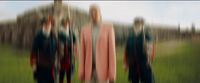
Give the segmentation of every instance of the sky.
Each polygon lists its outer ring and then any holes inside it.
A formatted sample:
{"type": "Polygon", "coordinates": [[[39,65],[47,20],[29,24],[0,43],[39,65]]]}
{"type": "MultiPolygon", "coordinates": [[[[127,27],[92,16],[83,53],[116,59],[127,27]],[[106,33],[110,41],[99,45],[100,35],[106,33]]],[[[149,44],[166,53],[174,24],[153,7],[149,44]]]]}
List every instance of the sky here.
{"type": "MultiPolygon", "coordinates": [[[[75,7],[77,7],[84,10],[88,12],[89,11],[89,7],[90,5],[95,3],[95,4],[99,5],[100,9],[101,9],[101,13],[103,20],[125,23],[132,23],[135,16],[140,16],[144,17],[147,22],[147,23],[154,24],[163,24],[177,26],[180,24],[181,28],[185,28],[190,27],[193,22],[197,28],[200,29],[200,1],[64,1],[64,3],[67,3],[75,7]]],[[[53,0],[51,1],[0,1],[0,20],[12,19],[16,17],[18,15],[22,13],[26,10],[28,10],[32,8],[35,8],[39,6],[46,5],[53,2],[53,0]]]]}

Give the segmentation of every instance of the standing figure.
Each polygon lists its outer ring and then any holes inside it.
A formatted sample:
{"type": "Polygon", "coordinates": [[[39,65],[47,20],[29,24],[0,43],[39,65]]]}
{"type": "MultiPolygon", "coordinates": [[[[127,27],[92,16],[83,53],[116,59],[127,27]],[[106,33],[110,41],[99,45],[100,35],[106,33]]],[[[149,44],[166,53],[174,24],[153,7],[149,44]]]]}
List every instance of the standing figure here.
{"type": "Polygon", "coordinates": [[[59,53],[60,57],[59,55],[60,66],[59,81],[59,83],[63,83],[64,77],[64,76],[66,73],[67,83],[71,83],[71,73],[73,72],[74,68],[74,63],[73,50],[77,51],[76,50],[76,39],[75,35],[70,26],[70,19],[68,18],[62,20],[62,25],[63,27],[61,29],[58,34],[59,44],[59,53]]]}
{"type": "Polygon", "coordinates": [[[94,5],[93,4],[90,8],[90,11],[91,23],[88,24],[82,28],[80,37],[81,53],[80,57],[79,58],[79,64],[78,73],[79,78],[82,82],[91,83],[97,83],[95,82],[101,83],[114,82],[116,75],[116,64],[115,45],[115,39],[114,30],[112,24],[106,23],[101,22],[100,10],[98,6],[94,5]]]}
{"type": "Polygon", "coordinates": [[[51,16],[46,17],[48,18],[43,18],[42,21],[42,26],[43,24],[42,30],[38,31],[35,37],[34,37],[32,46],[30,60],[31,66],[34,71],[34,77],[37,82],[38,83],[54,83],[55,78],[54,77],[54,71],[56,58],[57,44],[56,39],[54,35],[51,30],[52,24],[53,21],[51,16]]]}
{"type": "Polygon", "coordinates": [[[152,83],[153,81],[152,73],[150,65],[150,63],[152,56],[152,45],[153,47],[152,41],[152,37],[148,30],[144,30],[144,19],[140,17],[136,17],[134,21],[133,28],[131,28],[129,33],[128,38],[126,42],[125,52],[124,59],[125,67],[127,71],[128,69],[128,78],[131,83],[139,83],[141,80],[141,83],[152,83]]]}

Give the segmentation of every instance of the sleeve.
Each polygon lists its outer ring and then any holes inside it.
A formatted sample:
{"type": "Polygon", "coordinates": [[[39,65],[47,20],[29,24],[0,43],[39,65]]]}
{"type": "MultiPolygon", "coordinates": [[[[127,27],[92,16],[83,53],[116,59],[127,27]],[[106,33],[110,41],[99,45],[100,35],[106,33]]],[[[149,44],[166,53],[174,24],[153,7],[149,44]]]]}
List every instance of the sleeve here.
{"type": "Polygon", "coordinates": [[[79,57],[78,71],[78,76],[80,80],[84,80],[84,76],[85,72],[84,73],[85,69],[84,71],[85,67],[84,69],[85,63],[85,42],[84,37],[83,30],[81,31],[80,40],[80,44],[81,48],[80,46],[81,53],[79,57]]]}
{"type": "Polygon", "coordinates": [[[145,31],[145,37],[147,42],[152,42],[153,41],[152,34],[151,35],[150,31],[145,31]]]}
{"type": "Polygon", "coordinates": [[[58,34],[58,38],[62,43],[66,42],[66,37],[63,32],[59,32],[58,34]]]}
{"type": "Polygon", "coordinates": [[[61,32],[58,32],[58,40],[62,39],[61,38],[61,32]]]}
{"type": "Polygon", "coordinates": [[[30,58],[30,64],[31,66],[34,65],[37,60],[37,56],[38,46],[38,33],[33,40],[31,51],[30,58]]]}
{"type": "Polygon", "coordinates": [[[109,71],[109,80],[114,81],[116,77],[116,60],[115,45],[115,36],[113,27],[111,26],[109,34],[108,42],[109,40],[108,44],[109,42],[108,46],[109,44],[109,49],[108,47],[109,51],[109,69],[108,67],[109,71]]]}
{"type": "Polygon", "coordinates": [[[56,60],[60,61],[62,53],[62,48],[61,50],[62,45],[61,47],[62,43],[61,45],[62,41],[61,43],[60,33],[58,33],[58,37],[57,46],[57,56],[58,54],[57,58],[59,58],[56,60]]]}
{"type": "Polygon", "coordinates": [[[124,55],[123,60],[125,67],[128,67],[127,59],[127,55],[128,45],[128,41],[127,39],[124,51],[124,55]]]}
{"type": "Polygon", "coordinates": [[[145,35],[146,41],[147,42],[146,45],[146,49],[145,49],[147,53],[148,57],[148,64],[152,63],[150,62],[153,61],[154,56],[155,54],[154,55],[155,51],[154,53],[155,48],[154,50],[153,38],[149,30],[147,31],[145,31],[145,35]]]}

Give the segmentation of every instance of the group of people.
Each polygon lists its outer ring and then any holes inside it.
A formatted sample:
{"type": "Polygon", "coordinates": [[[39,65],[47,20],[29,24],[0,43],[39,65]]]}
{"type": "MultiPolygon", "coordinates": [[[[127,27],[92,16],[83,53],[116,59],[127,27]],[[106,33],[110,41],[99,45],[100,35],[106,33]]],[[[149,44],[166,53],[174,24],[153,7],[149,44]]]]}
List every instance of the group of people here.
{"type": "MultiPolygon", "coordinates": [[[[58,32],[59,33],[55,33],[52,29],[53,24],[54,26],[53,20],[51,16],[43,19],[41,23],[43,25],[41,30],[37,32],[36,36],[34,37],[31,51],[30,62],[32,68],[34,72],[33,75],[35,80],[39,83],[55,83],[57,78],[57,74],[59,74],[59,83],[63,83],[64,77],[66,73],[67,83],[71,83],[71,76],[74,71],[74,60],[78,60],[78,77],[81,82],[86,83],[114,83],[116,78],[116,60],[115,35],[113,25],[105,22],[101,22],[100,8],[96,5],[91,5],[89,13],[92,21],[81,28],[80,39],[80,55],[78,55],[77,46],[78,41],[74,32],[70,25],[71,23],[70,19],[68,18],[63,19],[61,24],[62,26],[58,32]]],[[[152,37],[148,30],[144,30],[144,24],[145,22],[143,18],[137,17],[134,21],[133,28],[130,29],[128,33],[129,33],[127,41],[125,47],[124,61],[124,65],[125,71],[128,71],[128,78],[131,83],[140,83],[138,82],[147,83],[153,83],[153,77],[150,64],[153,52],[148,50],[153,47],[152,41],[152,37]]]]}

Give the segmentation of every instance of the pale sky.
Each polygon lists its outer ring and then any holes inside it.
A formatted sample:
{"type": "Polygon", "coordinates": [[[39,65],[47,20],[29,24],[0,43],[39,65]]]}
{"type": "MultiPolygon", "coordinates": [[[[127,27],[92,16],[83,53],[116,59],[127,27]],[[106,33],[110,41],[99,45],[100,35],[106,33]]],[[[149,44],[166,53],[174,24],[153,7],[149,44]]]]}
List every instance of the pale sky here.
{"type": "MultiPolygon", "coordinates": [[[[89,10],[89,6],[94,3],[100,6],[101,12],[104,21],[105,20],[126,23],[132,23],[133,19],[137,16],[141,16],[145,18],[148,23],[155,23],[171,25],[177,26],[179,22],[181,26],[181,28],[190,27],[193,22],[197,28],[200,29],[200,2],[198,1],[66,1],[63,3],[68,3],[71,5],[87,11],[89,10]]],[[[0,1],[0,20],[11,19],[15,18],[16,16],[17,15],[23,13],[23,11],[40,6],[54,2],[52,1],[0,1]]]]}

